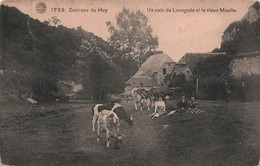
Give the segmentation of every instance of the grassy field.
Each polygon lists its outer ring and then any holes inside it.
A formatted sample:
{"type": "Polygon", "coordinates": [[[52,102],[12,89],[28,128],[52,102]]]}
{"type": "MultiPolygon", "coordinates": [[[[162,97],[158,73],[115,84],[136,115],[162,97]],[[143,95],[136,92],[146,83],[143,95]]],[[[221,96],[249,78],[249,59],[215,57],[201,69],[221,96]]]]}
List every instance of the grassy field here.
{"type": "MultiPolygon", "coordinates": [[[[206,112],[200,114],[178,113],[169,116],[165,116],[155,119],[151,119],[148,111],[140,112],[134,111],[133,103],[122,103],[127,112],[134,116],[134,126],[130,127],[125,122],[121,121],[121,132],[126,136],[123,140],[121,149],[105,148],[105,134],[102,132],[101,141],[98,145],[96,142],[96,135],[91,130],[91,108],[94,104],[64,104],[46,105],[35,107],[28,105],[0,105],[1,116],[0,151],[1,159],[4,164],[15,165],[33,166],[72,165],[167,165],[186,166],[190,165],[199,166],[203,165],[208,166],[252,166],[258,164],[260,153],[260,102],[245,102],[247,103],[232,102],[227,104],[221,101],[199,101],[201,109],[206,112]]],[[[177,101],[167,101],[168,108],[173,108],[177,101]]]]}

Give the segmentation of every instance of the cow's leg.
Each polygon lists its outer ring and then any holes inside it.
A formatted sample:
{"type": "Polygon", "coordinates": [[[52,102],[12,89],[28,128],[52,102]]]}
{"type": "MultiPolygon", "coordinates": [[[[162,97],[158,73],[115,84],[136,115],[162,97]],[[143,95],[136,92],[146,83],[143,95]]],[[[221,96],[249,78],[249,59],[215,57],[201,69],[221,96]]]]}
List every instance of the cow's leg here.
{"type": "Polygon", "coordinates": [[[109,133],[109,129],[107,127],[106,132],[106,136],[107,140],[106,147],[109,147],[110,145],[109,133]]]}
{"type": "Polygon", "coordinates": [[[92,131],[95,132],[95,125],[98,115],[96,114],[94,114],[92,118],[92,131]]]}
{"type": "Polygon", "coordinates": [[[139,103],[141,103],[141,106],[140,111],[143,111],[143,100],[139,103]]]}
{"type": "Polygon", "coordinates": [[[100,133],[100,125],[98,121],[97,126],[97,143],[101,142],[100,141],[99,137],[100,133]]]}
{"type": "Polygon", "coordinates": [[[119,134],[119,126],[117,129],[117,133],[119,134]]]}
{"type": "Polygon", "coordinates": [[[150,110],[150,99],[147,99],[147,106],[149,112],[150,110]]]}
{"type": "Polygon", "coordinates": [[[136,111],[137,110],[138,110],[137,106],[137,102],[135,101],[134,103],[136,111]]]}

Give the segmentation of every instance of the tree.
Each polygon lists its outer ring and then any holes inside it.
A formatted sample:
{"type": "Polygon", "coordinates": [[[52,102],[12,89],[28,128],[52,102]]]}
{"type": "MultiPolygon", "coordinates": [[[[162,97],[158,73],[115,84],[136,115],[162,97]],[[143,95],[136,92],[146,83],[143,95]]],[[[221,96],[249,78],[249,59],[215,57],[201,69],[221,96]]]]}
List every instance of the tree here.
{"type": "Polygon", "coordinates": [[[116,26],[115,26],[109,21],[106,22],[109,31],[111,35],[109,39],[110,45],[119,50],[122,50],[125,54],[130,55],[134,57],[136,57],[139,55],[143,55],[147,51],[155,50],[158,46],[158,37],[152,35],[152,28],[148,23],[148,17],[145,15],[139,10],[138,10],[134,12],[129,10],[125,8],[123,8],[122,12],[119,13],[116,17],[116,26]]]}
{"type": "Polygon", "coordinates": [[[97,46],[97,41],[93,38],[89,40],[82,39],[82,46],[81,44],[80,50],[77,55],[76,65],[76,69],[82,79],[81,82],[83,85],[85,92],[89,94],[93,94],[95,96],[93,96],[95,100],[99,100],[104,97],[107,93],[118,93],[122,91],[123,89],[123,85],[121,80],[120,75],[117,74],[116,67],[109,56],[97,46]]]}

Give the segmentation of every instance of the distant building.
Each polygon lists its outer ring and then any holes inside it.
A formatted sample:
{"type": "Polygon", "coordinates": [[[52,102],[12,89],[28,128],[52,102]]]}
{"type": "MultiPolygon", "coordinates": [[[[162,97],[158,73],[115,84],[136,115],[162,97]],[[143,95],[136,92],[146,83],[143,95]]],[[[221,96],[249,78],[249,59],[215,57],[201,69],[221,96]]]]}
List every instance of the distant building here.
{"type": "Polygon", "coordinates": [[[165,84],[164,80],[166,75],[171,74],[172,70],[175,65],[175,62],[166,54],[159,54],[155,55],[151,55],[141,66],[136,74],[128,80],[125,84],[125,92],[129,94],[133,88],[141,87],[150,89],[154,87],[158,87],[166,85],[165,84]]]}
{"type": "Polygon", "coordinates": [[[244,76],[260,75],[260,51],[252,51],[254,52],[240,53],[236,54],[230,64],[231,74],[236,78],[241,78],[244,76]]]}
{"type": "Polygon", "coordinates": [[[196,65],[198,62],[207,58],[218,55],[226,55],[226,53],[186,53],[175,65],[172,71],[172,76],[182,74],[184,74],[186,79],[189,79],[192,75],[196,65]]]}
{"type": "Polygon", "coordinates": [[[62,90],[64,91],[66,97],[67,96],[71,98],[69,99],[73,99],[76,100],[77,98],[77,94],[81,91],[83,90],[83,86],[80,84],[78,84],[72,81],[60,81],[60,85],[62,90]]]}

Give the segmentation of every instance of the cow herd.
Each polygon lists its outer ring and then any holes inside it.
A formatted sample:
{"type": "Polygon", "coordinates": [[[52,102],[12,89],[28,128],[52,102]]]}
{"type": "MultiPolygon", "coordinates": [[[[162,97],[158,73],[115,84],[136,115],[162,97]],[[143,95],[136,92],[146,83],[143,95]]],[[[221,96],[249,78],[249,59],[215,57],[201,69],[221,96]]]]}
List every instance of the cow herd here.
{"type": "MultiPolygon", "coordinates": [[[[96,104],[92,109],[93,116],[92,119],[92,131],[97,133],[97,143],[99,143],[100,139],[100,130],[104,130],[106,134],[106,147],[110,147],[111,138],[115,138],[116,140],[116,144],[121,141],[123,137],[120,133],[119,130],[120,124],[120,120],[123,120],[127,122],[129,126],[133,126],[133,117],[128,115],[127,113],[121,105],[117,103],[110,103],[106,104],[96,104]],[[97,130],[94,129],[97,128],[97,130]]],[[[142,89],[137,89],[137,88],[132,90],[132,95],[134,103],[135,109],[138,110],[143,111],[143,106],[145,102],[147,106],[148,111],[149,110],[155,105],[154,101],[154,97],[152,93],[148,90],[142,89]],[[137,105],[141,105],[139,109],[137,105]]]]}

